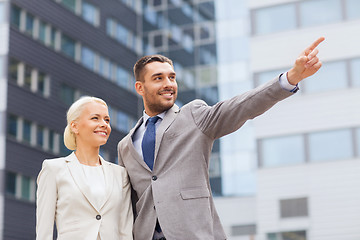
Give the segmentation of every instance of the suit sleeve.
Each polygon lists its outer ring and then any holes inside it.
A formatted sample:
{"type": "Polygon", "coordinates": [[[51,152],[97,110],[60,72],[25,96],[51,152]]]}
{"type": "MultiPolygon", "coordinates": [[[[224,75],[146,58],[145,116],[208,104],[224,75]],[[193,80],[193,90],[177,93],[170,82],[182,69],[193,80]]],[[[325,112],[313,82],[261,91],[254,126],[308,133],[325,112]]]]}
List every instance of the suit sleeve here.
{"type": "Polygon", "coordinates": [[[283,89],[279,82],[279,78],[276,78],[269,82],[245,93],[224,101],[219,102],[213,106],[209,106],[204,102],[200,100],[194,102],[191,110],[193,118],[196,124],[202,132],[212,139],[216,139],[233,132],[239,129],[246,121],[262,114],[278,102],[292,95],[293,93],[283,89]]]}
{"type": "Polygon", "coordinates": [[[49,163],[46,159],[43,163],[42,168],[38,176],[37,181],[38,188],[37,189],[36,212],[36,240],[53,240],[53,233],[55,216],[57,196],[57,191],[56,176],[55,172],[51,168],[49,163]]]}
{"type": "Polygon", "coordinates": [[[132,232],[133,224],[133,214],[131,200],[131,188],[130,183],[127,172],[123,167],[121,173],[122,174],[123,194],[123,201],[120,214],[120,223],[119,228],[121,232],[120,233],[121,238],[119,239],[132,240],[133,238],[132,232]]]}

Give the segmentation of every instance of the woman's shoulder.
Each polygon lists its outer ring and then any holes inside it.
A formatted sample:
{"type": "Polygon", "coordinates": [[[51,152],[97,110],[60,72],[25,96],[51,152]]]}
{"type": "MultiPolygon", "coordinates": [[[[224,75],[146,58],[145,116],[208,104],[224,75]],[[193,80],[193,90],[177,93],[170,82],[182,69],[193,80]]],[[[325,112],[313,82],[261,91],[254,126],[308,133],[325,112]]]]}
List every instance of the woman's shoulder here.
{"type": "Polygon", "coordinates": [[[66,162],[66,161],[71,155],[68,156],[55,158],[49,159],[45,159],[43,162],[43,166],[51,167],[55,167],[64,165],[66,162]]]}

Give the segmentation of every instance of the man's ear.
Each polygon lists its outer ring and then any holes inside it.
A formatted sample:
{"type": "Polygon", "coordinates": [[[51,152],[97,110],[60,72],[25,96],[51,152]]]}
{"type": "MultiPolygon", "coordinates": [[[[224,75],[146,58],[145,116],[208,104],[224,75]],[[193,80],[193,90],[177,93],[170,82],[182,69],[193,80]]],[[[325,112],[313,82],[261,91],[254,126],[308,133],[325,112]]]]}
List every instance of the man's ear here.
{"type": "Polygon", "coordinates": [[[74,134],[78,134],[79,130],[78,132],[78,127],[76,122],[74,121],[72,121],[70,125],[71,130],[74,134]]]}
{"type": "Polygon", "coordinates": [[[143,83],[139,81],[136,81],[135,84],[135,89],[138,94],[142,96],[144,95],[144,92],[143,83]]]}

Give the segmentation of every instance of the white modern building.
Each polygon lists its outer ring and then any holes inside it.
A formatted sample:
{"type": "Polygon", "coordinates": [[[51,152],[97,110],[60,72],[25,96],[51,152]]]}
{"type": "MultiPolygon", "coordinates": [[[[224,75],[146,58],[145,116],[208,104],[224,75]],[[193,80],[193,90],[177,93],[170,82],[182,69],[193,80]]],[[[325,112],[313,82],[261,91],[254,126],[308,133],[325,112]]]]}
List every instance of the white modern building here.
{"type": "MultiPolygon", "coordinates": [[[[247,2],[250,13],[251,31],[249,41],[250,49],[248,55],[250,76],[255,87],[290,68],[301,51],[319,37],[323,35],[326,39],[319,47],[323,67],[317,74],[301,83],[300,90],[296,95],[282,102],[266,113],[251,122],[250,132],[256,140],[255,155],[257,169],[255,173],[255,204],[248,204],[249,208],[254,207],[255,217],[250,217],[248,223],[252,221],[256,224],[256,240],[360,240],[360,190],[360,101],[360,1],[356,0],[252,0],[247,2]]],[[[230,225],[243,225],[247,222],[239,217],[238,223],[234,220],[230,225]]],[[[251,234],[238,238],[229,235],[229,239],[253,239],[251,234]]],[[[221,212],[223,208],[219,199],[217,203],[221,212]]],[[[236,167],[236,161],[242,160],[234,158],[232,164],[236,167]]],[[[232,28],[233,32],[242,30],[232,28]]],[[[235,210],[239,205],[233,204],[235,210]]],[[[224,221],[227,217],[221,215],[224,221]]]]}

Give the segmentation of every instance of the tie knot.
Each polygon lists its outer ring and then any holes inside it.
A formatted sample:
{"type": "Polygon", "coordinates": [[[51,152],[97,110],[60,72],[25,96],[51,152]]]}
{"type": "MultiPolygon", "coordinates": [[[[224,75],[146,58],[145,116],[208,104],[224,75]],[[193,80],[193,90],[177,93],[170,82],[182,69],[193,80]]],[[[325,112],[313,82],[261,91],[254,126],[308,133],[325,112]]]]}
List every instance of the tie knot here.
{"type": "Polygon", "coordinates": [[[155,124],[158,120],[160,117],[158,116],[153,116],[155,117],[151,117],[147,120],[149,124],[150,123],[155,124]]]}

